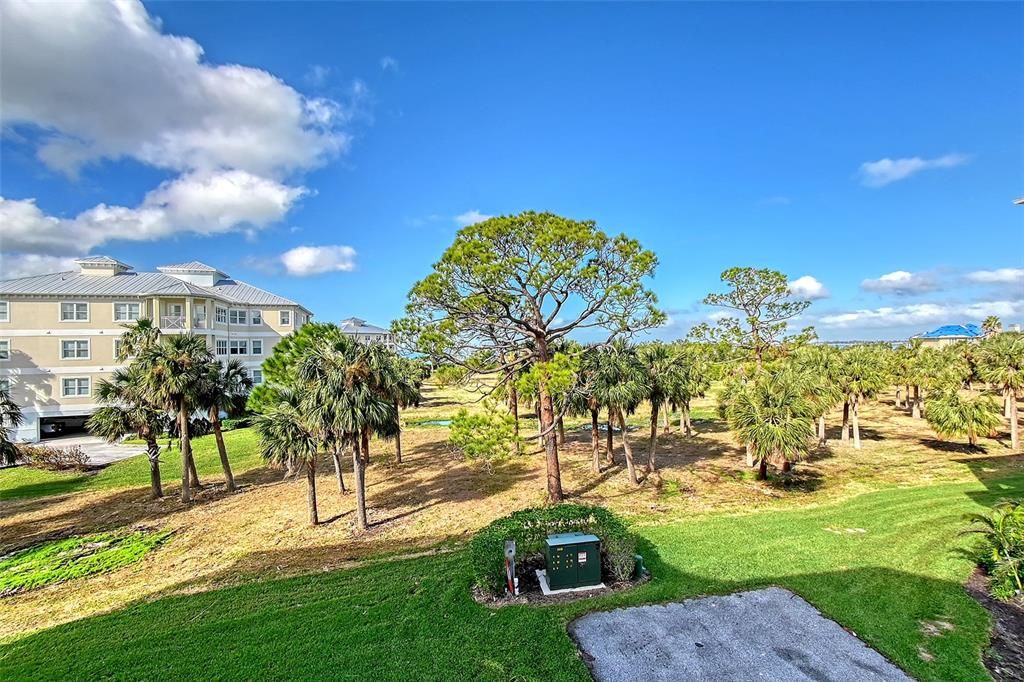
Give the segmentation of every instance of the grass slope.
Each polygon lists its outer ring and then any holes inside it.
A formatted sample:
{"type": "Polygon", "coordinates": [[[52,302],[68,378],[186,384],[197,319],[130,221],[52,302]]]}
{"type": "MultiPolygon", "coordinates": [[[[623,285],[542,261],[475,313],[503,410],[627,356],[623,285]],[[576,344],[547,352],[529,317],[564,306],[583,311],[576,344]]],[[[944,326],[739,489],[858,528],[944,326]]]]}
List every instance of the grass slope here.
{"type": "Polygon", "coordinates": [[[822,507],[741,515],[709,514],[667,525],[642,528],[644,551],[655,577],[649,584],[627,593],[555,607],[487,609],[470,600],[465,553],[383,562],[352,570],[256,583],[194,595],[166,597],[102,616],[88,618],[13,640],[0,648],[0,679],[156,679],[201,675],[211,679],[300,679],[304,678],[589,680],[564,625],[586,611],[775,584],[794,590],[921,680],[987,680],[979,655],[987,640],[988,615],[961,588],[972,565],[956,551],[967,540],[957,537],[962,514],[1024,491],[1024,474],[1018,473],[992,482],[884,490],[822,507]],[[929,625],[940,620],[953,628],[931,627],[939,635],[928,635],[929,625]]]}
{"type": "MultiPolygon", "coordinates": [[[[46,471],[23,466],[0,471],[0,499],[14,499],[36,497],[89,490],[149,486],[149,462],[144,454],[112,464],[93,474],[46,471]]],[[[237,474],[263,465],[256,446],[256,434],[250,429],[239,429],[223,433],[233,471],[237,474]]],[[[208,435],[193,440],[193,452],[200,477],[219,476],[222,472],[214,436],[208,435]]],[[[161,478],[165,484],[181,479],[181,466],[180,451],[176,449],[161,454],[161,478]]]]}

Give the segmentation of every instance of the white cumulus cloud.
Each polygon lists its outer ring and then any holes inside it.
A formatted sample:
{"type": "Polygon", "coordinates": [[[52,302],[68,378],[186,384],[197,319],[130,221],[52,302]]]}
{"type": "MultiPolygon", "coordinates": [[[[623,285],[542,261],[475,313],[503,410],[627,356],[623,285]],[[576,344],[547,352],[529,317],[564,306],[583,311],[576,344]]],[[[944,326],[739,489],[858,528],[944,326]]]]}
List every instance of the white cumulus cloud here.
{"type": "Polygon", "coordinates": [[[791,294],[799,298],[810,300],[817,300],[827,298],[831,295],[828,289],[818,280],[814,277],[809,275],[805,275],[789,283],[789,290],[791,294]]]}
{"type": "Polygon", "coordinates": [[[454,217],[455,222],[461,227],[463,227],[487,220],[493,216],[483,213],[476,209],[472,209],[454,217]]]}
{"type": "Polygon", "coordinates": [[[280,256],[280,260],[288,274],[301,277],[310,276],[334,272],[345,272],[352,271],[355,267],[356,252],[352,247],[341,245],[330,245],[328,246],[302,246],[291,249],[280,256]]]}
{"type": "Polygon", "coordinates": [[[391,56],[383,56],[379,61],[380,68],[384,71],[390,71],[397,72],[399,68],[399,64],[397,59],[391,56]]]}
{"type": "Polygon", "coordinates": [[[924,170],[942,168],[950,168],[961,165],[969,161],[970,157],[963,154],[949,154],[933,159],[924,159],[917,157],[893,159],[885,158],[875,161],[861,163],[860,174],[862,184],[871,187],[880,187],[897,181],[906,179],[924,170]]]}
{"type": "Polygon", "coordinates": [[[913,273],[901,270],[888,273],[874,279],[866,279],[861,282],[861,289],[878,293],[902,295],[909,295],[925,293],[938,290],[939,285],[932,276],[926,273],[913,273]]]}
{"type": "Polygon", "coordinates": [[[848,329],[919,327],[935,324],[954,324],[968,322],[977,322],[990,315],[1008,318],[1024,315],[1024,302],[1018,301],[997,300],[968,303],[931,303],[863,309],[826,315],[818,318],[818,324],[826,328],[848,329]]]}
{"type": "Polygon", "coordinates": [[[1000,269],[975,271],[968,274],[967,278],[974,282],[984,284],[1024,284],[1024,268],[998,268],[1000,269]]]}

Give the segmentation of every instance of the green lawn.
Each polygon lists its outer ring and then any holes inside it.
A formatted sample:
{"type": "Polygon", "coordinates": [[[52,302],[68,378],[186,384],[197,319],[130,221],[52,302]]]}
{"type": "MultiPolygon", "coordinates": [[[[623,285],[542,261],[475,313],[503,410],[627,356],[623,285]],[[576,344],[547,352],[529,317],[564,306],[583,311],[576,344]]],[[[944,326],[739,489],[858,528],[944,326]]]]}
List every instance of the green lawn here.
{"type": "MultiPolygon", "coordinates": [[[[149,486],[149,464],[146,455],[140,455],[113,464],[91,475],[74,472],[54,472],[22,466],[0,471],[0,499],[35,497],[87,490],[145,486],[149,486]]],[[[238,429],[223,434],[234,474],[263,466],[256,445],[256,434],[250,429],[238,429]]],[[[199,476],[219,476],[222,471],[214,437],[210,435],[193,439],[193,451],[199,476]]],[[[180,451],[175,449],[161,454],[161,477],[164,483],[181,479],[180,451]]]]}
{"type": "Polygon", "coordinates": [[[210,679],[299,679],[306,678],[587,680],[588,674],[565,631],[566,622],[586,611],[775,584],[794,590],[921,680],[986,680],[979,655],[987,639],[988,616],[961,588],[972,564],[955,550],[970,540],[957,536],[962,514],[1024,491],[1024,472],[997,481],[885,490],[822,507],[741,515],[709,514],[669,525],[642,527],[642,549],[655,576],[650,583],[627,593],[555,607],[511,607],[493,611],[470,600],[465,552],[416,559],[386,561],[357,569],[281,580],[268,580],[196,595],[169,597],[29,635],[0,646],[0,679],[170,679],[198,675],[210,679]],[[921,630],[924,621],[944,621],[954,627],[931,638],[921,630]]]}

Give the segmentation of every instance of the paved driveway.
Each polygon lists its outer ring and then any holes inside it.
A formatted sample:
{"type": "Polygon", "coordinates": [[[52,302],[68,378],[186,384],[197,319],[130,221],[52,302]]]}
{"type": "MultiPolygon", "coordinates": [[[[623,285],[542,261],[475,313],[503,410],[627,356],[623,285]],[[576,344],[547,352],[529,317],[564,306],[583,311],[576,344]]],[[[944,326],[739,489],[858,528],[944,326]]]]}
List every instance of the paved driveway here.
{"type": "Polygon", "coordinates": [[[46,439],[40,444],[52,447],[70,447],[74,445],[79,446],[88,457],[88,464],[92,466],[104,466],[145,452],[145,447],[140,445],[112,445],[100,438],[89,435],[72,435],[46,439]]]}

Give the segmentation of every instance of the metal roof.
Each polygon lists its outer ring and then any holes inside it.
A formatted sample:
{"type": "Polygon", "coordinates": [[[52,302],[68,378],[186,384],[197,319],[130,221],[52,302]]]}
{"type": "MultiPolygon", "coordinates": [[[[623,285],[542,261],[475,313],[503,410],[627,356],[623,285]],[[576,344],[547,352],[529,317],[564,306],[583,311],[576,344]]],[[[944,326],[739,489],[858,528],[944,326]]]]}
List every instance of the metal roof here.
{"type": "Polygon", "coordinates": [[[362,319],[353,317],[341,321],[338,326],[343,332],[351,334],[390,334],[389,330],[373,325],[367,323],[362,319]]]}
{"type": "Polygon", "coordinates": [[[132,270],[132,266],[107,256],[98,255],[100,256],[89,256],[77,259],[73,262],[80,264],[114,265],[128,270],[132,270]]]}
{"type": "Polygon", "coordinates": [[[162,266],[158,266],[157,269],[162,272],[169,271],[206,272],[209,273],[218,273],[222,271],[198,261],[193,260],[188,262],[162,266]]]}
{"type": "Polygon", "coordinates": [[[984,336],[984,332],[975,324],[967,324],[965,325],[944,325],[932,331],[922,334],[919,338],[935,338],[952,337],[975,338],[984,336]]]}

